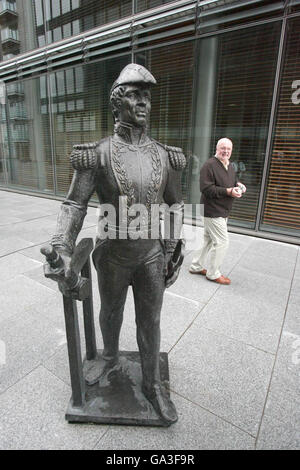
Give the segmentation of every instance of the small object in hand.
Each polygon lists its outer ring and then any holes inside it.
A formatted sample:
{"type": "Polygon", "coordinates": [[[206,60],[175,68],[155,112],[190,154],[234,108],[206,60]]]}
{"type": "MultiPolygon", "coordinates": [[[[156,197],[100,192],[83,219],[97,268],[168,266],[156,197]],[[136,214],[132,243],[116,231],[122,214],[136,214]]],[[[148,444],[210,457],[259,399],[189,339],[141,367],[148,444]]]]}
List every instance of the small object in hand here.
{"type": "Polygon", "coordinates": [[[245,193],[246,192],[246,188],[245,185],[239,182],[238,184],[237,182],[237,185],[240,189],[242,193],[245,193]]]}

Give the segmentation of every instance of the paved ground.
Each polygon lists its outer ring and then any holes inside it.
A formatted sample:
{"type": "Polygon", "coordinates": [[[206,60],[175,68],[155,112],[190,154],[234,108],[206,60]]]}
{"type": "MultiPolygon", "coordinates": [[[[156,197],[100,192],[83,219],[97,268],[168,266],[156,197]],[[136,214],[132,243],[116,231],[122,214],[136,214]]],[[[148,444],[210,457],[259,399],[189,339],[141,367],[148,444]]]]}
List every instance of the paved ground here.
{"type": "MultiPolygon", "coordinates": [[[[186,226],[187,248],[188,252],[178,282],[166,292],[162,315],[162,351],[168,351],[172,396],[179,414],[179,421],[170,428],[146,428],[123,426],[67,424],[64,415],[70,396],[70,386],[61,297],[54,283],[43,278],[40,247],[53,233],[60,203],[56,201],[0,191],[0,432],[0,449],[275,449],[300,449],[300,404],[299,389],[300,365],[300,257],[296,246],[234,234],[230,234],[230,248],[224,267],[224,273],[232,278],[232,286],[218,286],[202,277],[188,274],[192,253],[199,240],[201,229],[186,226]]],[[[136,350],[132,295],[128,295],[120,349],[136,350]]],[[[96,209],[90,207],[80,238],[95,235],[96,209]]],[[[94,271],[94,294],[95,312],[99,311],[99,302],[94,271]]],[[[98,333],[98,348],[103,347],[98,333]]]]}

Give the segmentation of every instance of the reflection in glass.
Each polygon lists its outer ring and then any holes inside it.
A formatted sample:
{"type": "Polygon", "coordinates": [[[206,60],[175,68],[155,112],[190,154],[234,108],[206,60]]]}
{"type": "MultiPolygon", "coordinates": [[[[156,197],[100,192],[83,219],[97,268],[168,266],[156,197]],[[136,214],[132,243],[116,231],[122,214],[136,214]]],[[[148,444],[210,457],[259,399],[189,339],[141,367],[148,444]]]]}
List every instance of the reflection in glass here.
{"type": "Polygon", "coordinates": [[[73,170],[68,159],[74,144],[97,141],[113,132],[113,123],[109,106],[109,95],[111,86],[123,67],[131,61],[129,55],[83,66],[79,66],[50,74],[51,104],[52,112],[57,184],[57,194],[66,194],[72,179],[73,170]]]}
{"type": "Polygon", "coordinates": [[[0,185],[7,185],[7,180],[6,163],[8,156],[8,142],[7,135],[6,112],[6,102],[5,83],[1,81],[0,84],[0,185]]]}
{"type": "Polygon", "coordinates": [[[141,12],[145,10],[153,8],[166,4],[170,3],[174,0],[135,0],[136,4],[136,12],[141,12]]]}
{"type": "Polygon", "coordinates": [[[7,169],[8,181],[9,185],[24,187],[45,192],[53,192],[53,177],[52,158],[50,142],[50,135],[48,101],[46,82],[46,77],[33,79],[6,85],[6,105],[5,105],[7,124],[7,131],[4,140],[4,144],[7,149],[7,169]]]}
{"type": "Polygon", "coordinates": [[[132,11],[132,0],[85,0],[83,3],[78,0],[56,0],[54,1],[46,0],[46,25],[48,44],[80,33],[110,22],[115,21],[121,18],[131,15],[132,11]]]}
{"type": "Polygon", "coordinates": [[[296,12],[300,11],[300,4],[299,0],[289,0],[289,4],[288,5],[291,12],[296,12]]]}
{"type": "MultiPolygon", "coordinates": [[[[194,42],[190,41],[184,43],[155,49],[135,55],[135,61],[149,68],[157,81],[157,85],[152,88],[152,107],[151,114],[150,133],[153,138],[162,143],[183,148],[186,155],[188,151],[189,138],[191,126],[192,104],[194,42]]],[[[182,181],[184,198],[186,199],[186,171],[182,181]]]]}
{"type": "Polygon", "coordinates": [[[264,18],[270,18],[284,13],[284,8],[286,4],[286,0],[253,0],[255,1],[241,0],[215,0],[217,1],[200,2],[200,7],[198,11],[198,26],[199,32],[204,33],[212,32],[235,26],[252,21],[262,20],[264,18]]]}
{"type": "Polygon", "coordinates": [[[247,187],[247,192],[243,198],[234,204],[231,216],[230,223],[244,227],[253,228],[255,224],[267,138],[272,99],[280,32],[280,22],[270,24],[229,33],[199,40],[198,57],[198,83],[196,89],[196,109],[193,154],[190,165],[191,181],[189,196],[191,202],[196,203],[200,201],[199,184],[199,176],[200,168],[207,159],[214,155],[217,141],[222,137],[229,137],[233,142],[233,150],[231,161],[235,162],[238,177],[247,187]]]}
{"type": "Polygon", "coordinates": [[[280,93],[274,134],[274,138],[269,171],[261,229],[273,232],[289,234],[295,236],[300,236],[300,188],[299,184],[300,172],[300,18],[288,21],[288,36],[280,87],[280,93]]]}

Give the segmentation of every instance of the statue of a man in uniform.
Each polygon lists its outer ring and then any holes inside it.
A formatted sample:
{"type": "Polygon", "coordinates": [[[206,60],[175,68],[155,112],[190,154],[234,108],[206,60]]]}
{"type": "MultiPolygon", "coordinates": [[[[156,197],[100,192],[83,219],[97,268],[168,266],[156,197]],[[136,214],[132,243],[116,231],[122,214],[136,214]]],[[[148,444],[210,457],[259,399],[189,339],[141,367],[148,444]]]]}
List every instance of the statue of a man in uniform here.
{"type": "Polygon", "coordinates": [[[129,64],[124,68],[112,87],[110,98],[115,123],[114,134],[98,142],[74,146],[71,156],[71,162],[75,170],[68,196],[61,206],[56,233],[53,237],[51,243],[64,262],[63,276],[66,280],[70,274],[70,259],[87,210],[88,201],[95,191],[102,206],[112,205],[116,214],[115,223],[110,223],[109,231],[97,237],[93,258],[97,272],[101,300],[100,323],[104,346],[102,355],[97,364],[86,373],[85,379],[88,384],[96,383],[100,377],[118,364],[119,338],[128,286],[132,286],[134,296],[138,346],[140,354],[143,380],[142,391],[165,424],[169,425],[177,420],[176,410],[160,379],[159,361],[160,343],[160,316],[164,290],[177,279],[180,263],[172,262],[179,243],[183,214],[183,205],[180,184],[180,177],[186,161],[181,149],[161,144],[147,136],[147,124],[151,107],[151,86],[157,82],[147,69],[137,64],[129,64]],[[174,209],[169,214],[169,237],[164,240],[160,232],[158,212],[153,218],[153,206],[163,204],[174,209]],[[130,237],[128,227],[138,219],[131,208],[138,204],[148,209],[138,218],[139,236],[130,237]],[[157,237],[151,237],[156,230],[160,233],[157,237]]]}

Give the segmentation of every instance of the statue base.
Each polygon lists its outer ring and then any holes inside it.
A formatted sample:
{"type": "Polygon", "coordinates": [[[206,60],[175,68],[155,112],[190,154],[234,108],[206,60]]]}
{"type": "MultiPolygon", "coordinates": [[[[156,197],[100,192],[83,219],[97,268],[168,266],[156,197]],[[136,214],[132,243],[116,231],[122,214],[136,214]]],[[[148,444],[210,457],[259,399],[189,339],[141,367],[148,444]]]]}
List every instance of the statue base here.
{"type": "MultiPolygon", "coordinates": [[[[66,414],[66,420],[73,423],[83,422],[87,423],[130,425],[157,426],[167,426],[153,408],[142,392],[141,388],[142,382],[142,377],[140,355],[137,351],[132,352],[124,351],[119,354],[119,363],[107,372],[93,385],[85,385],[85,399],[82,407],[73,407],[71,398],[66,414]]],[[[169,388],[169,380],[168,357],[167,353],[160,353],[160,365],[161,381],[168,391],[169,388]]],[[[101,350],[97,353],[101,356],[101,350]]],[[[83,366],[85,366],[85,360],[83,366]]]]}

